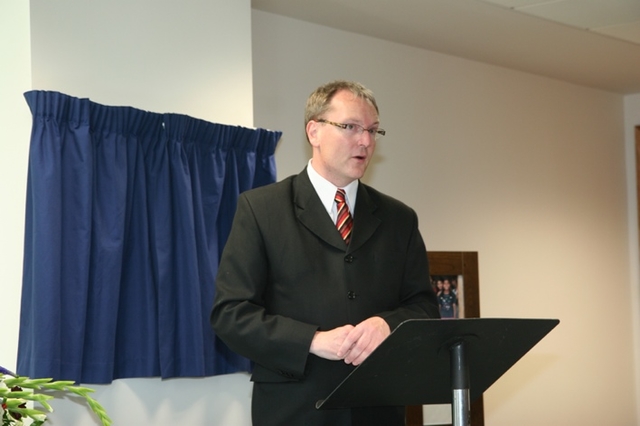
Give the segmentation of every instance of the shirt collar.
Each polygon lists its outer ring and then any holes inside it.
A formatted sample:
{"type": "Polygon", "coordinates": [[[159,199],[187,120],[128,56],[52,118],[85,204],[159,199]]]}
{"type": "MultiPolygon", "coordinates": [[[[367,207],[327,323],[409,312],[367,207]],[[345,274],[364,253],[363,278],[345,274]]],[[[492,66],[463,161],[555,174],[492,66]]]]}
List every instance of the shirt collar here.
{"type": "MultiPolygon", "coordinates": [[[[323,205],[329,214],[332,215],[332,211],[334,211],[335,201],[334,203],[335,194],[338,188],[319,174],[312,166],[312,160],[309,160],[307,168],[307,172],[310,180],[323,205]]],[[[355,209],[358,185],[359,181],[356,179],[343,188],[345,191],[347,204],[352,215],[354,215],[355,209]]]]}

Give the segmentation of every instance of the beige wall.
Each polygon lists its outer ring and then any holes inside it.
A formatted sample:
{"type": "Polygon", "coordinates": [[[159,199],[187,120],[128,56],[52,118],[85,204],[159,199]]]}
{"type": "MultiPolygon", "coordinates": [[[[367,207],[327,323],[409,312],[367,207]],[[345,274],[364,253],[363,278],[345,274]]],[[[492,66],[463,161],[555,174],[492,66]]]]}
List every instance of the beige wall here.
{"type": "MultiPolygon", "coordinates": [[[[56,90],[108,104],[129,105],[158,112],[180,112],[216,122],[266,127],[286,132],[276,154],[280,179],[302,169],[309,155],[302,130],[302,109],[306,96],[316,85],[335,78],[358,79],[376,91],[388,137],[379,145],[378,156],[365,181],[415,207],[430,250],[466,250],[479,251],[481,308],[484,317],[553,317],[562,320],[559,326],[485,394],[487,425],[636,425],[634,341],[637,319],[637,268],[630,220],[626,177],[625,142],[629,159],[629,124],[640,110],[639,100],[584,88],[250,10],[249,1],[179,2],[169,0],[137,2],[31,1],[32,55],[30,51],[28,8],[19,0],[1,3],[0,46],[15,59],[0,69],[1,150],[3,181],[15,184],[2,186],[2,224],[8,229],[1,242],[5,299],[16,304],[19,297],[27,147],[30,119],[21,93],[26,90],[33,71],[33,88],[56,90]],[[172,58],[179,58],[181,66],[169,65],[172,58]]],[[[155,379],[121,380],[96,392],[117,424],[166,425],[179,423],[248,426],[249,385],[244,375],[193,380],[159,381],[155,379]]],[[[0,363],[11,368],[17,344],[17,308],[10,309],[4,335],[0,363]]],[[[87,416],[73,404],[54,405],[60,424],[88,424],[87,416]]]]}
{"type": "Polygon", "coordinates": [[[631,298],[633,339],[634,347],[636,395],[636,419],[640,419],[640,407],[638,391],[640,387],[640,366],[638,359],[640,352],[640,285],[640,265],[638,261],[640,257],[640,246],[637,182],[636,172],[637,166],[636,161],[636,139],[635,130],[640,124],[640,94],[626,96],[624,105],[625,117],[625,138],[628,187],[627,185],[629,220],[629,245],[631,281],[631,298]]]}
{"type": "Polygon", "coordinates": [[[483,317],[559,318],[562,323],[485,394],[487,425],[630,425],[636,422],[625,159],[623,97],[616,95],[322,27],[254,10],[253,27],[255,125],[284,130],[283,139],[276,153],[279,178],[300,171],[309,155],[302,134],[302,111],[305,97],[317,85],[335,78],[357,79],[375,91],[381,110],[381,123],[389,134],[378,146],[379,157],[364,180],[413,206],[419,214],[423,233],[429,250],[467,250],[479,252],[481,311],[483,317]]]}

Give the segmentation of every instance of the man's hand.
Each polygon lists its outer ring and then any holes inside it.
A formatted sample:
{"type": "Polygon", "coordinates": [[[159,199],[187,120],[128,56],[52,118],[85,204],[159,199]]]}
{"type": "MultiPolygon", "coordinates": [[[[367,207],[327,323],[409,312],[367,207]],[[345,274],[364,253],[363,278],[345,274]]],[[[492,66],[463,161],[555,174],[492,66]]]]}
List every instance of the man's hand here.
{"type": "Polygon", "coordinates": [[[331,360],[343,360],[348,364],[359,365],[371,354],[390,333],[390,329],[386,321],[379,317],[372,317],[355,326],[348,325],[324,332],[317,332],[312,342],[310,352],[320,357],[331,360]]]}
{"type": "Polygon", "coordinates": [[[356,366],[360,364],[375,350],[390,333],[390,328],[384,319],[380,317],[372,317],[356,325],[345,339],[338,353],[338,357],[344,360],[345,363],[352,364],[356,366]]]}
{"type": "Polygon", "coordinates": [[[322,358],[330,360],[339,360],[343,358],[337,355],[344,341],[354,327],[350,324],[327,331],[320,331],[316,332],[311,344],[310,353],[322,358]]]}

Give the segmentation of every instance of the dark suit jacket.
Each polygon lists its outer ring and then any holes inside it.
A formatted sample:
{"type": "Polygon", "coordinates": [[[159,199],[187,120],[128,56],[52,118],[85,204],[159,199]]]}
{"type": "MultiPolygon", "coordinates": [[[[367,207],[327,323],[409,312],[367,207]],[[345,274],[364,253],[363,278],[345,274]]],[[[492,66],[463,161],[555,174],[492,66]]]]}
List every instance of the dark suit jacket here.
{"type": "Polygon", "coordinates": [[[359,184],[351,242],[347,247],[321,202],[305,170],[297,176],[241,194],[230,236],[223,252],[216,283],[216,294],[211,320],[215,332],[232,350],[255,361],[252,409],[254,424],[292,425],[393,424],[383,419],[385,415],[396,415],[400,410],[368,410],[377,420],[354,420],[359,416],[368,415],[361,410],[314,410],[315,401],[326,397],[354,368],[340,361],[327,361],[308,353],[315,332],[350,324],[355,325],[371,316],[380,316],[386,320],[392,330],[403,321],[412,318],[438,317],[437,301],[430,285],[426,249],[418,229],[417,214],[406,205],[363,184],[359,184]]]}

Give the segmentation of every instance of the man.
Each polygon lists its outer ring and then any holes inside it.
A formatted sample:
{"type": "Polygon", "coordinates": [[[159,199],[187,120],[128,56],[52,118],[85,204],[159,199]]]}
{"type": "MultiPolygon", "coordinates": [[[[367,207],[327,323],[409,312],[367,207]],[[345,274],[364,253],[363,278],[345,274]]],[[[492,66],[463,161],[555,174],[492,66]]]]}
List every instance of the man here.
{"type": "Polygon", "coordinates": [[[374,153],[377,139],[386,133],[379,126],[378,108],[373,94],[358,82],[336,81],[318,88],[308,99],[305,114],[306,132],[313,154],[305,170],[278,183],[246,192],[240,196],[233,226],[220,263],[211,323],[216,333],[231,349],[255,362],[253,374],[252,420],[254,425],[296,426],[301,425],[404,425],[404,407],[382,407],[330,410],[315,410],[315,403],[325,397],[403,321],[410,318],[438,318],[438,307],[429,279],[426,249],[418,229],[418,218],[412,209],[360,182],[374,153]],[[337,189],[343,189],[349,212],[335,201],[337,189]]]}

